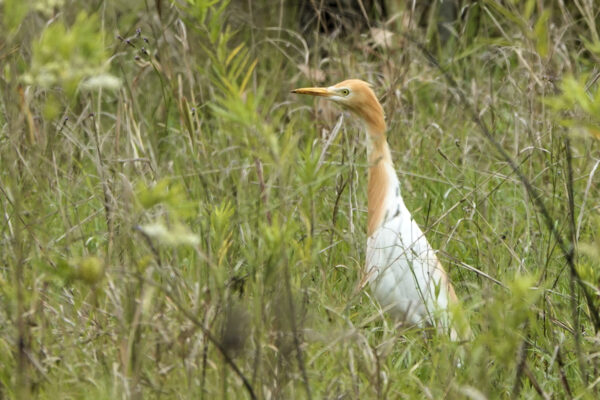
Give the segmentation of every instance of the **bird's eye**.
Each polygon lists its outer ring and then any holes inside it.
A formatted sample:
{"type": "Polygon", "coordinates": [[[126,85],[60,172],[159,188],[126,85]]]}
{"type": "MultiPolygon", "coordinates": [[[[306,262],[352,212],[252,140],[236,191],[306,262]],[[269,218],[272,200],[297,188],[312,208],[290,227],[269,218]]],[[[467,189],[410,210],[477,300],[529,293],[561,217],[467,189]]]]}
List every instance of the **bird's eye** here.
{"type": "Polygon", "coordinates": [[[345,89],[341,89],[341,94],[344,96],[348,96],[350,92],[349,89],[343,88],[345,89]]]}

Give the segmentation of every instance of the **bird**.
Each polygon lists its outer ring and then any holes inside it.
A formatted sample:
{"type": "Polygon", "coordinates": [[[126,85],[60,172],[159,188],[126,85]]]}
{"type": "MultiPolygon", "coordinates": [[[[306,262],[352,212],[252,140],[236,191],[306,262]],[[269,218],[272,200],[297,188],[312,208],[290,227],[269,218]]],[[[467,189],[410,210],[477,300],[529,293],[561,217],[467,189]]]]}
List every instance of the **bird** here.
{"type": "Polygon", "coordinates": [[[367,134],[368,181],[367,193],[368,201],[366,262],[361,286],[368,285],[383,310],[387,312],[402,326],[434,327],[437,332],[448,334],[455,341],[470,337],[470,328],[462,326],[462,335],[458,333],[457,324],[454,320],[452,308],[460,304],[453,286],[436,253],[406,206],[401,193],[400,181],[394,167],[391,151],[387,140],[385,116],[382,106],[369,83],[358,79],[349,79],[328,87],[309,87],[294,89],[291,93],[322,97],[339,105],[362,121],[367,134]]]}

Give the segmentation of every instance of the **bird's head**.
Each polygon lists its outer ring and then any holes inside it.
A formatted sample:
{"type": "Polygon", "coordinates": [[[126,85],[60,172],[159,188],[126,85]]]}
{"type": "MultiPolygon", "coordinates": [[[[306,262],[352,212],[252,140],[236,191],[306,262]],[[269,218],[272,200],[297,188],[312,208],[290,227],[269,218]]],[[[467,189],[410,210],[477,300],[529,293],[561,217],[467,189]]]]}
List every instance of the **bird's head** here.
{"type": "Polygon", "coordinates": [[[368,83],[357,79],[349,79],[328,87],[313,87],[294,89],[292,93],[309,95],[323,97],[336,103],[347,109],[364,121],[368,130],[372,133],[383,133],[385,130],[385,126],[383,109],[376,96],[368,83]]]}

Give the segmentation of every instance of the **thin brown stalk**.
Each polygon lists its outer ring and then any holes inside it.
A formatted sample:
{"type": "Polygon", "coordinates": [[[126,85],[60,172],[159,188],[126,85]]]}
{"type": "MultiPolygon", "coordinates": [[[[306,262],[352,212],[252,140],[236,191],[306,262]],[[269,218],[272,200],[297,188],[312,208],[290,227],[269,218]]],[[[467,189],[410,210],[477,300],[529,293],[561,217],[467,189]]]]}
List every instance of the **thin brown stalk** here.
{"type": "Polygon", "coordinates": [[[261,200],[266,210],[266,218],[268,223],[271,224],[271,220],[272,220],[270,211],[268,208],[268,194],[266,190],[266,187],[264,179],[263,168],[262,163],[260,159],[256,157],[254,160],[257,172],[257,176],[259,181],[261,196],[261,200]]]}
{"type": "MultiPolygon", "coordinates": [[[[574,273],[576,271],[573,267],[570,271],[570,292],[571,290],[570,302],[573,321],[573,326],[575,342],[575,347],[579,365],[580,372],[586,385],[588,384],[588,378],[585,367],[585,363],[583,359],[581,344],[581,334],[578,305],[578,299],[575,282],[577,278],[574,273]]],[[[573,246],[576,246],[575,208],[574,203],[573,182],[572,159],[570,143],[569,138],[564,139],[567,164],[567,187],[568,203],[569,225],[573,246]]]]}
{"type": "Polygon", "coordinates": [[[518,356],[517,369],[515,376],[515,380],[512,391],[512,398],[518,400],[522,386],[522,380],[525,368],[526,368],[527,354],[529,345],[528,342],[528,337],[525,337],[522,342],[519,348],[518,356]]]}
{"type": "Polygon", "coordinates": [[[561,384],[562,384],[569,399],[572,399],[573,397],[572,393],[568,380],[564,371],[564,361],[563,363],[560,347],[558,347],[557,352],[557,362],[559,367],[559,371],[561,380],[561,384]]]}
{"type": "Polygon", "coordinates": [[[532,372],[529,367],[527,363],[525,363],[524,369],[523,371],[525,375],[531,383],[534,388],[539,395],[544,399],[546,400],[550,400],[551,396],[544,391],[540,385],[532,372]]]}
{"type": "Polygon", "coordinates": [[[304,364],[298,329],[297,328],[297,324],[293,299],[290,281],[291,279],[289,271],[289,265],[286,259],[284,268],[285,278],[285,284],[288,300],[288,304],[290,320],[298,366],[300,370],[305,388],[307,399],[311,400],[312,396],[311,395],[310,385],[307,372],[304,364]]]}

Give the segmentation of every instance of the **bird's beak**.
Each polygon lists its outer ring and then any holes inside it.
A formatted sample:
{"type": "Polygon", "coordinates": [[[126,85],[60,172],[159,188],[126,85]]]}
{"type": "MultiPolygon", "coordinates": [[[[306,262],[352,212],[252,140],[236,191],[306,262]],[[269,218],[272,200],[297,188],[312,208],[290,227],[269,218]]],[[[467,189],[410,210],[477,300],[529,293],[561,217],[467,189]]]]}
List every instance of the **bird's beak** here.
{"type": "Polygon", "coordinates": [[[334,95],[335,94],[328,89],[329,88],[321,87],[314,87],[310,88],[300,88],[292,90],[292,93],[316,96],[325,97],[330,97],[334,95]]]}

